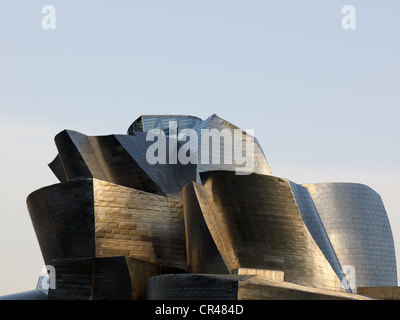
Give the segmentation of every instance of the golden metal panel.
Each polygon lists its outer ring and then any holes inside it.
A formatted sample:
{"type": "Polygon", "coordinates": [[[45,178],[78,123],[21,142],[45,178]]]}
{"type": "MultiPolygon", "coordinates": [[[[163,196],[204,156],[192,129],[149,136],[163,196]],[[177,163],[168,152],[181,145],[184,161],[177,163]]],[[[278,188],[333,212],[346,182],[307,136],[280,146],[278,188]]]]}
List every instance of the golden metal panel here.
{"type": "Polygon", "coordinates": [[[233,172],[221,171],[203,173],[201,177],[204,182],[204,186],[194,183],[193,184],[203,215],[206,224],[229,271],[239,268],[254,268],[280,270],[285,272],[285,281],[314,287],[338,290],[344,290],[339,279],[315,242],[304,223],[290,187],[288,180],[266,175],[253,174],[245,176],[237,175],[233,172]]]}
{"type": "Polygon", "coordinates": [[[121,186],[109,182],[93,179],[94,188],[95,218],[95,244],[97,257],[118,256],[125,256],[165,266],[186,269],[186,252],[183,207],[182,202],[176,201],[169,198],[121,186]]]}

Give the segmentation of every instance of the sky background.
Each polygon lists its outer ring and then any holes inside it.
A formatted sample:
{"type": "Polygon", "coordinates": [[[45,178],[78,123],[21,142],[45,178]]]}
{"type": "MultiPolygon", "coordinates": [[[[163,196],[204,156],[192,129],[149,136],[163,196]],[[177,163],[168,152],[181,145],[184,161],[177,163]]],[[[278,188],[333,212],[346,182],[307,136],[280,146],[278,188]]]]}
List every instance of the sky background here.
{"type": "Polygon", "coordinates": [[[0,5],[0,147],[0,295],[34,289],[44,263],[26,206],[26,197],[35,190],[58,182],[47,165],[57,153],[53,137],[65,128],[91,135],[123,134],[134,120],[142,114],[192,114],[204,119],[214,113],[244,129],[253,129],[268,159],[273,175],[289,179],[297,183],[336,182],[356,182],[368,185],[380,194],[387,210],[394,236],[398,261],[400,256],[400,128],[399,124],[400,114],[400,2],[396,0],[302,1],[213,0],[61,1],[1,0],[0,5]],[[341,25],[343,6],[351,4],[356,8],[356,30],[344,30],[341,25]],[[53,5],[56,10],[56,30],[44,30],[41,25],[43,5],[53,5]]]}

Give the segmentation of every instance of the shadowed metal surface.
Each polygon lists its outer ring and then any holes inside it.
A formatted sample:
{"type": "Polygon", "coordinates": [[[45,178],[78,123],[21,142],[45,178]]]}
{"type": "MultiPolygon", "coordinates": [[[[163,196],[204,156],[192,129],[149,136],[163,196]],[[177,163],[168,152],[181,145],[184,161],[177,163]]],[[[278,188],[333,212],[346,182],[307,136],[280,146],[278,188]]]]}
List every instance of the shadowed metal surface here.
{"type": "Polygon", "coordinates": [[[196,179],[196,164],[183,165],[179,163],[175,164],[169,164],[169,140],[167,136],[166,143],[167,151],[166,164],[156,164],[152,165],[147,161],[146,152],[154,141],[146,141],[146,132],[137,132],[133,135],[87,136],[73,130],[64,130],[57,135],[55,140],[60,154],[48,165],[61,182],[83,178],[95,178],[136,189],[180,199],[182,186],[196,179]]]}
{"type": "Polygon", "coordinates": [[[205,185],[193,184],[205,221],[219,251],[228,269],[247,268],[273,269],[284,271],[285,275],[285,281],[315,287],[339,290],[344,290],[342,284],[309,232],[302,218],[289,184],[288,180],[266,175],[253,174],[240,176],[228,171],[214,171],[201,174],[205,185]]]}
{"type": "Polygon", "coordinates": [[[189,184],[184,187],[183,192],[184,215],[185,219],[186,245],[188,272],[193,273],[214,273],[218,274],[229,273],[227,268],[216,245],[205,221],[194,188],[193,184],[189,184]]]}
{"type": "Polygon", "coordinates": [[[347,183],[322,183],[304,185],[310,192],[323,224],[339,260],[342,266],[354,266],[356,287],[383,286],[397,286],[397,275],[393,236],[387,214],[380,196],[369,187],[361,184],[347,183]]]}
{"type": "MultiPolygon", "coordinates": [[[[135,135],[116,135],[115,137],[126,151],[161,189],[166,196],[181,200],[181,190],[187,183],[196,179],[196,164],[191,164],[185,165],[178,163],[170,163],[169,150],[170,152],[170,137],[166,137],[166,164],[161,163],[151,164],[147,160],[146,155],[147,149],[155,142],[151,141],[146,141],[146,132],[135,132],[135,135]]],[[[177,152],[176,148],[173,152],[177,152]]],[[[178,149],[180,144],[178,143],[178,149]]]]}
{"type": "Polygon", "coordinates": [[[92,258],[68,259],[54,259],[52,263],[56,270],[56,280],[57,288],[49,290],[49,300],[132,300],[132,291],[129,271],[124,257],[98,258],[92,258]]]}
{"type": "Polygon", "coordinates": [[[57,154],[57,155],[52,162],[48,164],[49,167],[55,175],[60,182],[64,182],[68,181],[68,179],[65,173],[61,159],[59,154],[57,154]]]}
{"type": "Polygon", "coordinates": [[[351,292],[351,289],[349,285],[332,245],[321,220],[308,189],[289,180],[290,185],[303,219],[310,233],[339,278],[342,282],[347,291],[351,292]]]}
{"type": "MultiPolygon", "coordinates": [[[[121,145],[115,135],[103,136],[87,136],[75,131],[69,130],[64,130],[57,135],[55,139],[59,153],[59,157],[67,180],[75,180],[85,178],[94,178],[111,182],[132,188],[162,195],[166,195],[160,188],[148,175],[121,145]]],[[[57,162],[52,161],[49,168],[54,168],[56,175],[62,178],[62,174],[58,171],[57,162]]]]}
{"type": "Polygon", "coordinates": [[[147,280],[147,293],[146,298],[149,300],[254,300],[372,300],[370,298],[350,293],[326,289],[308,287],[283,281],[275,280],[254,274],[244,275],[195,274],[170,274],[151,277],[147,280]]]}
{"type": "MultiPolygon", "coordinates": [[[[86,178],[91,178],[92,176],[89,169],[86,164],[82,156],[81,151],[82,146],[86,143],[86,136],[74,131],[70,130],[64,130],[55,136],[55,143],[58,150],[58,157],[64,171],[64,175],[63,175],[56,171],[54,173],[62,178],[65,177],[67,181],[72,180],[86,178]]],[[[51,169],[54,168],[54,161],[50,166],[51,169]]]]}
{"type": "MultiPolygon", "coordinates": [[[[269,166],[261,147],[255,137],[249,135],[239,128],[214,114],[203,122],[195,117],[181,117],[181,119],[193,119],[192,124],[187,123],[181,128],[190,128],[197,133],[197,139],[189,139],[183,135],[178,139],[166,135],[166,164],[150,164],[146,156],[147,149],[155,142],[146,140],[148,130],[144,129],[140,130],[133,125],[129,128],[130,135],[88,136],[72,130],[64,130],[57,135],[55,140],[59,153],[49,166],[61,182],[71,180],[91,177],[136,189],[161,195],[165,195],[181,200],[181,190],[188,182],[195,181],[200,182],[198,174],[205,171],[214,170],[222,170],[254,172],[262,174],[271,174],[269,166]],[[169,148],[175,144],[170,144],[170,138],[176,142],[176,152],[185,145],[196,156],[197,162],[185,165],[179,162],[171,164],[169,148]],[[227,141],[223,139],[217,151],[212,145],[212,139],[206,140],[202,130],[214,130],[220,131],[224,130],[230,133],[233,139],[235,130],[239,130],[241,134],[240,141],[227,141]],[[235,160],[233,149],[231,163],[224,158],[227,143],[233,148],[241,148],[240,156],[245,154],[248,162],[240,164],[235,160]],[[206,159],[202,159],[202,146],[209,144],[211,151],[206,159]],[[249,153],[246,147],[246,143],[251,144],[254,152],[249,153]],[[252,160],[254,168],[245,168],[252,160]],[[140,131],[131,131],[135,128],[140,131]],[[216,164],[214,159],[218,159],[216,164]]],[[[170,116],[159,117],[161,122],[175,118],[170,116]]],[[[152,125],[148,128],[158,128],[152,125]]]]}
{"type": "Polygon", "coordinates": [[[92,292],[92,288],[94,271],[94,257],[85,257],[85,258],[53,259],[51,263],[54,267],[56,271],[56,289],[49,289],[49,300],[90,300],[92,292]]]}
{"type": "Polygon", "coordinates": [[[129,270],[131,282],[132,290],[132,299],[137,300],[142,300],[146,299],[146,280],[151,277],[162,274],[176,274],[185,273],[185,270],[170,267],[156,264],[152,263],[129,257],[125,257],[127,265],[129,270]]]}
{"type": "Polygon", "coordinates": [[[147,279],[146,294],[146,299],[149,300],[237,300],[238,282],[230,279],[214,277],[212,275],[174,274],[169,275],[155,276],[147,279]]]}
{"type": "Polygon", "coordinates": [[[27,206],[45,263],[50,265],[53,258],[82,258],[94,256],[95,250],[95,246],[93,192],[93,184],[92,179],[86,179],[82,180],[75,180],[42,188],[29,195],[27,199],[27,206]]]}
{"type": "Polygon", "coordinates": [[[183,272],[182,270],[161,266],[132,258],[116,256],[118,257],[94,258],[66,259],[54,259],[52,263],[56,270],[56,278],[57,288],[54,290],[49,290],[49,295],[48,300],[142,300],[146,298],[146,279],[152,276],[171,273],[177,274],[183,272]]]}

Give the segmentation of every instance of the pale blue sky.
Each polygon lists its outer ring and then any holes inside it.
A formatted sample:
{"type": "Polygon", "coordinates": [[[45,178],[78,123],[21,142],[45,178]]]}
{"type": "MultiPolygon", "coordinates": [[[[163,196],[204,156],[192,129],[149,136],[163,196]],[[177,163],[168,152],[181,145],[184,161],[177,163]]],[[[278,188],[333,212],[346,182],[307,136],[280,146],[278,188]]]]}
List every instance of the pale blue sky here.
{"type": "Polygon", "coordinates": [[[31,191],[58,182],[46,165],[57,155],[53,139],[59,131],[68,128],[90,135],[125,133],[130,124],[141,114],[191,114],[204,118],[214,113],[244,129],[253,129],[267,157],[274,175],[288,178],[298,183],[347,181],[367,184],[382,196],[390,219],[396,242],[397,254],[400,258],[400,150],[399,146],[400,92],[400,2],[395,0],[307,1],[216,0],[202,1],[187,0],[93,1],[59,1],[2,0],[0,4],[0,173],[2,179],[0,209],[0,295],[33,289],[44,264],[24,201],[31,191]],[[345,30],[341,28],[342,7],[349,4],[356,8],[357,30],[345,30]],[[42,30],[42,7],[49,4],[56,8],[56,30],[42,30]]]}

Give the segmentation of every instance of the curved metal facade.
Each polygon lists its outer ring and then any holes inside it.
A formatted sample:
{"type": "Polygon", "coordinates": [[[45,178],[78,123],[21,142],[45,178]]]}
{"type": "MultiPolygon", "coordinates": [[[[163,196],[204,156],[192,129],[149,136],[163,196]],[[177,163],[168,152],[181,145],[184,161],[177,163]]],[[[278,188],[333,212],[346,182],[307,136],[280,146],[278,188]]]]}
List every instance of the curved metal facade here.
{"type": "MultiPolygon", "coordinates": [[[[393,238],[388,218],[380,196],[370,188],[362,185],[337,183],[300,185],[286,179],[273,176],[261,147],[256,139],[234,125],[214,114],[204,121],[192,116],[156,116],[140,117],[129,129],[128,135],[87,136],[76,131],[64,130],[55,137],[58,153],[49,166],[61,183],[39,189],[28,196],[27,205],[45,263],[55,268],[57,289],[48,289],[48,299],[206,299],[365,299],[354,294],[352,278],[348,279],[345,268],[350,266],[355,268],[355,277],[358,287],[397,286],[397,277],[393,238]],[[167,120],[178,118],[180,134],[165,131],[166,163],[150,164],[146,152],[155,141],[147,138],[147,131],[152,128],[167,129],[167,120]],[[248,169],[246,163],[225,163],[223,156],[230,147],[225,140],[215,150],[210,141],[204,141],[208,130],[215,130],[218,139],[223,137],[222,131],[229,136],[239,137],[232,147],[251,157],[254,166],[248,169]],[[194,152],[200,163],[169,163],[182,146],[194,152]],[[251,148],[251,155],[247,154],[246,142],[251,148]],[[219,158],[220,163],[213,163],[213,158],[219,158]],[[212,147],[207,151],[204,146],[212,147]]],[[[47,298],[36,290],[7,298],[47,298]]]]}
{"type": "Polygon", "coordinates": [[[77,180],[54,185],[37,190],[28,196],[27,201],[28,209],[31,219],[41,250],[45,264],[52,265],[52,259],[59,258],[80,258],[93,257],[95,252],[95,238],[94,217],[93,194],[93,183],[91,179],[77,180]]]}
{"type": "Polygon", "coordinates": [[[305,185],[312,197],[322,222],[342,267],[349,265],[355,267],[355,279],[357,287],[382,286],[397,286],[397,275],[393,236],[387,214],[380,196],[368,186],[352,183],[322,183],[305,185]]]}
{"type": "MultiPolygon", "coordinates": [[[[57,135],[55,140],[59,154],[58,156],[64,170],[64,175],[68,181],[89,178],[94,178],[115,183],[124,186],[157,194],[161,195],[165,195],[161,188],[126,150],[120,143],[115,135],[103,136],[87,136],[75,131],[68,130],[64,130],[57,135]]],[[[55,160],[48,166],[55,171],[56,176],[63,177],[55,160]]],[[[127,136],[135,141],[135,137],[127,136]]]]}
{"type": "Polygon", "coordinates": [[[184,214],[186,237],[186,248],[188,272],[193,273],[228,274],[229,272],[225,263],[209,229],[209,228],[203,216],[203,212],[201,208],[194,184],[187,184],[183,190],[183,198],[184,214]]]}
{"type": "Polygon", "coordinates": [[[201,176],[204,186],[193,184],[208,229],[229,271],[239,268],[255,268],[280,270],[285,272],[285,281],[316,287],[343,290],[342,284],[309,232],[302,218],[289,184],[288,180],[266,175],[253,174],[249,175],[237,175],[233,172],[225,171],[214,171],[206,173],[201,176]]]}
{"type": "Polygon", "coordinates": [[[96,256],[100,257],[115,256],[124,256],[134,258],[148,262],[181,269],[186,269],[185,231],[184,226],[183,208],[182,203],[168,198],[120,186],[104,181],[94,180],[94,211],[96,247],[96,256]]]}
{"type": "Polygon", "coordinates": [[[186,250],[182,202],[165,197],[121,186],[108,182],[95,179],[83,179],[70,181],[46,187],[32,193],[27,200],[28,208],[45,263],[54,266],[57,270],[57,290],[50,290],[49,299],[89,299],[128,298],[143,299],[145,295],[145,278],[159,274],[184,272],[186,268],[186,250]],[[129,290],[117,291],[128,287],[122,285],[128,278],[129,290]],[[114,289],[110,289],[105,283],[114,284],[114,289]],[[121,272],[126,275],[118,277],[121,272]]]}
{"type": "MultiPolygon", "coordinates": [[[[189,142],[193,144],[197,143],[198,153],[198,158],[202,159],[197,166],[197,173],[199,174],[203,172],[223,170],[228,171],[233,171],[239,174],[248,174],[253,173],[272,175],[271,170],[263,151],[256,138],[248,134],[243,130],[229,122],[213,114],[194,129],[197,133],[198,140],[189,142]],[[223,138],[219,148],[213,148],[210,140],[202,130],[215,130],[223,135],[224,130],[233,140],[235,130],[239,130],[241,137],[240,141],[229,142],[229,138],[227,141],[223,138]],[[246,155],[247,161],[252,162],[252,168],[246,168],[247,163],[240,164],[234,160],[234,148],[241,148],[242,153],[246,155]],[[231,155],[232,163],[228,163],[224,157],[226,155],[231,155]],[[250,155],[245,145],[251,145],[252,151],[250,155]],[[209,154],[202,154],[202,150],[207,150],[209,154]],[[216,163],[212,158],[219,159],[220,163],[216,163]],[[232,147],[232,151],[227,151],[227,146],[232,147]],[[211,147],[211,152],[208,151],[211,147]]],[[[197,182],[201,183],[198,176],[197,182]]]]}
{"type": "Polygon", "coordinates": [[[352,291],[347,281],[341,265],[337,257],[334,249],[316,208],[308,189],[289,180],[290,185],[298,207],[302,216],[302,218],[313,238],[332,267],[339,279],[342,279],[342,283],[347,291],[352,291]]]}

